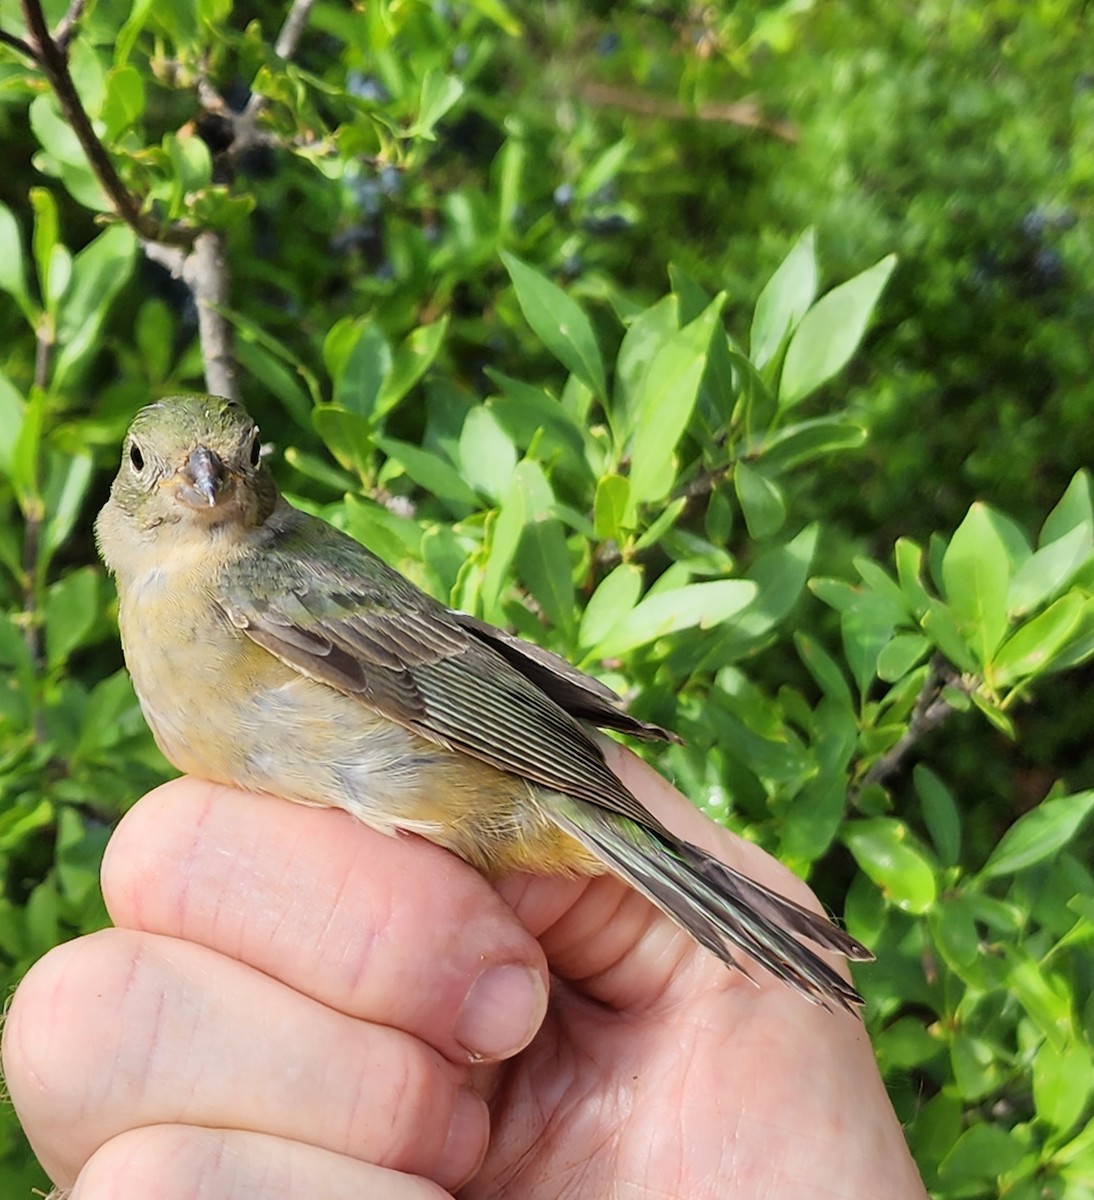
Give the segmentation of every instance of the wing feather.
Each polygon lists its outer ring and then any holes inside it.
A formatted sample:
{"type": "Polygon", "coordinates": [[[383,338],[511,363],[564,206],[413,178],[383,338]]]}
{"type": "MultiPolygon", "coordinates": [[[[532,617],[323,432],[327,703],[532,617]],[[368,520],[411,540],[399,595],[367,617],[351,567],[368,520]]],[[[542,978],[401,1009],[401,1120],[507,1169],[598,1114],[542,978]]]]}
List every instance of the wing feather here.
{"type": "Polygon", "coordinates": [[[369,705],[426,738],[551,789],[601,805],[657,830],[663,828],[609,771],[601,751],[581,722],[586,721],[647,736],[671,736],[628,715],[613,692],[556,656],[437,603],[355,541],[322,522],[283,504],[261,531],[261,550],[225,568],[218,581],[217,597],[228,618],[249,637],[292,668],[369,705]]]}

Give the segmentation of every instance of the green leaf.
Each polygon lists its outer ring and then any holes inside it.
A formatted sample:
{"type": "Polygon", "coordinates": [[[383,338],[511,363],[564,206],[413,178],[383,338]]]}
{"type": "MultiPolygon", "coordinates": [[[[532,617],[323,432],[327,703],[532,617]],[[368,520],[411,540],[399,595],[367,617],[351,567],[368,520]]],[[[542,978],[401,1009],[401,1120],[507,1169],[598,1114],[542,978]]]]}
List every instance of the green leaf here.
{"type": "Polygon", "coordinates": [[[819,642],[800,631],[794,633],[794,641],[801,659],[804,665],[825,694],[837,702],[843,708],[852,710],[854,706],[850,688],[837,662],[819,642]]]}
{"type": "Polygon", "coordinates": [[[895,682],[901,679],[919,663],[930,652],[931,644],[928,639],[919,635],[898,633],[880,650],[877,661],[877,676],[885,682],[895,682]]]}
{"type": "Polygon", "coordinates": [[[18,224],[10,209],[0,202],[0,289],[12,296],[27,319],[33,323],[34,317],[34,306],[28,293],[22,239],[18,224]]]}
{"type": "Polygon", "coordinates": [[[464,479],[473,481],[478,489],[496,501],[500,500],[509,487],[517,461],[516,449],[490,409],[482,404],[468,410],[461,430],[458,447],[459,459],[464,479]]]}
{"type": "Polygon", "coordinates": [[[22,426],[26,401],[4,373],[0,371],[0,475],[11,477],[13,460],[22,426]]]}
{"type": "Polygon", "coordinates": [[[630,502],[630,485],[627,477],[610,474],[601,478],[597,485],[594,502],[594,523],[596,535],[602,541],[612,540],[621,541],[624,535],[623,531],[630,502]]]}
{"type": "Polygon", "coordinates": [[[45,498],[46,519],[41,538],[41,568],[50,561],[57,550],[69,537],[78,520],[85,515],[85,501],[92,476],[94,462],[91,454],[75,454],[68,458],[57,455],[52,461],[45,498]]]}
{"type": "Polygon", "coordinates": [[[990,665],[990,681],[998,687],[1008,687],[1020,681],[1041,674],[1069,643],[1090,605],[1090,599],[1076,592],[1068,592],[1037,617],[1024,624],[1002,644],[990,665]]]}
{"type": "Polygon", "coordinates": [[[527,450],[536,439],[539,450],[538,458],[543,461],[555,452],[565,459],[566,466],[584,476],[589,476],[589,466],[584,439],[586,435],[559,401],[543,389],[511,378],[488,367],[485,372],[502,390],[503,396],[491,398],[488,403],[502,425],[518,445],[527,450]]]}
{"type": "Polygon", "coordinates": [[[1069,1037],[1063,1046],[1055,1046],[1051,1040],[1046,1040],[1037,1051],[1032,1068],[1033,1094],[1037,1118],[1059,1133],[1067,1133],[1076,1125],[1083,1114],[1094,1087],[1094,1062],[1089,1044],[1075,1037],[1069,1037]]]}
{"type": "Polygon", "coordinates": [[[464,84],[456,77],[431,69],[423,77],[421,88],[418,118],[407,131],[407,136],[435,140],[435,126],[459,100],[464,91],[464,84]]]}
{"type": "Polygon", "coordinates": [[[767,432],[749,443],[743,450],[743,456],[760,460],[764,468],[771,474],[782,474],[814,460],[842,451],[859,449],[867,439],[867,428],[856,419],[846,416],[826,416],[790,425],[773,432],[767,432]]]}
{"type": "Polygon", "coordinates": [[[617,438],[621,446],[633,435],[641,412],[639,401],[653,358],[679,329],[678,297],[670,293],[634,318],[629,325],[620,345],[616,360],[614,395],[610,411],[617,438]]]}
{"type": "Polygon", "coordinates": [[[58,334],[59,352],[54,363],[52,379],[54,389],[72,387],[100,347],[102,328],[114,298],[128,282],[136,264],[137,244],[135,236],[127,227],[119,224],[108,227],[73,258],[71,283],[58,312],[58,334]]]}
{"type": "Polygon", "coordinates": [[[51,192],[44,188],[37,187],[30,190],[30,198],[35,217],[33,226],[32,245],[34,261],[44,305],[47,311],[53,312],[68,280],[59,278],[55,268],[56,254],[68,255],[59,242],[59,230],[56,203],[51,192]]]}
{"type": "Polygon", "coordinates": [[[740,460],[734,465],[733,474],[735,491],[750,535],[754,540],[761,540],[771,536],[781,528],[786,519],[786,503],[780,488],[761,468],[751,466],[746,460],[740,460]]]}
{"type": "Polygon", "coordinates": [[[583,649],[587,649],[604,640],[615,626],[621,622],[634,607],[638,600],[642,582],[642,570],[632,563],[621,563],[600,582],[590,598],[583,613],[578,634],[578,643],[583,649]]]}
{"type": "Polygon", "coordinates": [[[930,606],[931,598],[922,582],[923,553],[920,546],[906,538],[899,538],[894,549],[894,559],[896,563],[899,583],[909,609],[920,617],[930,606]]]}
{"type": "Polygon", "coordinates": [[[861,341],[867,322],[896,263],[895,255],[889,255],[867,270],[823,296],[803,317],[788,346],[779,386],[779,406],[787,409],[799,403],[830,379],[849,361],[861,341]]]}
{"type": "Polygon", "coordinates": [[[324,341],[323,356],[334,384],[333,403],[368,420],[374,419],[378,397],[392,370],[393,358],[390,346],[382,330],[371,318],[343,318],[332,327],[324,341]]]}
{"type": "Polygon", "coordinates": [[[1004,834],[980,872],[981,878],[988,879],[1013,874],[1052,858],[1070,842],[1094,807],[1094,791],[1084,791],[1067,796],[1043,801],[1038,807],[1020,817],[1004,834]]]}
{"type": "Polygon", "coordinates": [[[501,256],[514,286],[521,309],[530,326],[549,351],[599,398],[605,398],[607,391],[604,368],[591,323],[580,307],[569,295],[539,272],[507,252],[502,252],[501,256]]]}
{"type": "Polygon", "coordinates": [[[886,817],[874,817],[854,822],[845,829],[843,838],[861,868],[893,905],[906,911],[919,914],[929,911],[935,902],[937,889],[934,872],[921,853],[911,844],[907,827],[900,821],[886,817]]]}
{"type": "Polygon", "coordinates": [[[720,580],[686,585],[665,591],[647,594],[595,647],[591,656],[600,659],[620,656],[637,647],[683,629],[697,627],[707,629],[736,616],[756,595],[755,584],[741,580],[720,580]]]}
{"type": "Polygon", "coordinates": [[[1041,529],[1038,541],[1038,546],[1048,546],[1079,527],[1085,528],[1089,538],[1094,538],[1094,504],[1091,493],[1091,479],[1087,470],[1080,470],[1074,475],[1060,500],[1046,519],[1041,529]]]}
{"type": "Polygon", "coordinates": [[[1007,597],[1010,580],[1010,566],[1006,549],[985,504],[975,503],[952,537],[942,559],[942,579],[950,609],[960,632],[980,664],[988,664],[1005,635],[1007,627],[1007,597]]]}
{"type": "Polygon", "coordinates": [[[807,228],[762,290],[756,304],[750,335],[750,360],[760,369],[775,356],[784,339],[801,321],[815,298],[818,284],[818,269],[815,251],[815,231],[807,228]]]}
{"type": "Polygon", "coordinates": [[[631,462],[630,478],[632,499],[636,505],[664,499],[675,482],[674,458],[675,450],[692,414],[706,365],[712,334],[719,322],[721,309],[726,299],[724,292],[718,296],[698,318],[684,327],[663,345],[649,365],[636,404],[637,421],[630,450],[631,462]]]}
{"type": "Polygon", "coordinates": [[[143,78],[136,68],[128,65],[112,69],[107,75],[105,95],[100,117],[104,125],[104,139],[108,144],[114,141],[143,116],[145,99],[143,78]]]}
{"type": "Polygon", "coordinates": [[[1024,1156],[1025,1148],[1016,1136],[995,1125],[980,1122],[966,1130],[959,1138],[951,1151],[939,1166],[939,1176],[953,1187],[972,1184],[996,1184],[1000,1176],[1014,1168],[1024,1156]]]}
{"type": "Polygon", "coordinates": [[[1071,581],[1077,572],[1090,558],[1094,545],[1089,528],[1084,523],[1079,523],[1054,541],[1043,545],[1017,568],[1010,583],[1007,600],[1008,611],[1014,617],[1033,610],[1054,596],[1071,581]]]}
{"type": "Polygon", "coordinates": [[[342,467],[357,474],[362,480],[370,478],[372,469],[373,440],[370,428],[365,420],[356,414],[336,405],[316,405],[311,414],[312,426],[342,467]]]}
{"type": "Polygon", "coordinates": [[[961,840],[961,827],[960,814],[954,797],[942,780],[930,768],[918,763],[913,770],[913,783],[920,802],[924,820],[941,863],[945,867],[957,866],[960,858],[961,840]]]}
{"type": "Polygon", "coordinates": [[[479,508],[478,496],[468,485],[459,471],[438,454],[398,439],[378,437],[375,443],[395,463],[402,467],[409,478],[432,495],[472,509],[479,508]]]}
{"type": "Polygon", "coordinates": [[[396,351],[389,370],[380,388],[376,404],[376,417],[383,416],[396,406],[421,379],[434,361],[441,347],[448,325],[447,315],[432,324],[416,328],[402,343],[396,351]]]}
{"type": "Polygon", "coordinates": [[[575,626],[575,606],[571,560],[562,522],[554,517],[546,517],[526,524],[517,552],[516,563],[520,577],[553,625],[570,637],[575,626]]]}
{"type": "Polygon", "coordinates": [[[920,619],[921,627],[942,654],[963,672],[974,673],[978,665],[958,627],[953,615],[947,606],[938,601],[930,599],[928,609],[920,619]]]}
{"type": "Polygon", "coordinates": [[[511,581],[510,572],[524,528],[526,516],[525,489],[520,478],[514,476],[499,509],[487,521],[485,546],[486,558],[480,592],[484,618],[496,624],[504,622],[504,615],[501,609],[501,599],[507,583],[511,581]]]}
{"type": "Polygon", "coordinates": [[[75,650],[80,649],[94,627],[99,616],[98,597],[101,577],[97,567],[85,566],[69,573],[47,590],[44,608],[44,616],[48,664],[52,667],[60,667],[75,650]]]}
{"type": "Polygon", "coordinates": [[[871,603],[875,598],[864,594],[858,603],[846,609],[841,615],[840,628],[844,653],[861,697],[866,697],[877,674],[881,655],[890,642],[893,634],[893,620],[885,604],[871,603]]]}

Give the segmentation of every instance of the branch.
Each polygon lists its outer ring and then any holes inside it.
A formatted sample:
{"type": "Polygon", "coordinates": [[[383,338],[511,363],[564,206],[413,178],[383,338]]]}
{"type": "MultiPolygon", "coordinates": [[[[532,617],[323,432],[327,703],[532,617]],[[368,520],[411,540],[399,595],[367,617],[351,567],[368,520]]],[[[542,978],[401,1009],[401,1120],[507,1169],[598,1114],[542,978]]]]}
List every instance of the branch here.
{"type": "Polygon", "coordinates": [[[187,256],[183,265],[182,276],[194,296],[197,309],[199,339],[203,359],[206,387],[210,393],[230,399],[239,399],[232,328],[221,311],[229,305],[229,285],[222,234],[208,229],[197,237],[193,251],[187,256]]]}
{"type": "Polygon", "coordinates": [[[590,104],[618,108],[637,114],[673,120],[695,120],[736,125],[741,127],[758,129],[790,142],[798,141],[798,128],[791,122],[766,117],[755,100],[749,99],[728,103],[705,103],[689,106],[677,100],[655,96],[637,89],[625,88],[595,82],[586,84],[581,89],[582,98],[590,104]]]}
{"type": "MultiPolygon", "coordinates": [[[[257,130],[257,120],[268,104],[267,98],[259,93],[252,93],[243,112],[234,118],[234,138],[227,152],[233,161],[237,161],[252,145],[261,140],[257,130]]],[[[283,63],[291,61],[295,54],[315,0],[294,0],[275,43],[274,52],[283,63]]]]}
{"type": "Polygon", "coordinates": [[[86,0],[72,0],[69,8],[55,30],[53,37],[62,54],[66,54],[69,43],[86,6],[86,0]]]}
{"type": "MultiPolygon", "coordinates": [[[[20,0],[27,28],[31,36],[32,53],[56,96],[64,116],[77,137],[93,171],[100,183],[117,215],[143,239],[187,245],[192,241],[192,234],[178,227],[162,229],[152,217],[142,212],[139,200],[122,182],[112,162],[94,131],[70,74],[64,49],[49,33],[39,0],[20,0]]],[[[66,38],[72,35],[69,29],[64,29],[67,17],[60,23],[66,38]]],[[[69,15],[77,8],[74,4],[69,15]]]]}
{"type": "Polygon", "coordinates": [[[284,62],[289,62],[294,58],[299,42],[307,23],[314,0],[294,0],[286,19],[275,43],[275,54],[284,62]]]}
{"type": "Polygon", "coordinates": [[[0,29],[0,44],[6,45],[36,62],[38,62],[38,56],[33,47],[18,37],[0,29]]]}
{"type": "Polygon", "coordinates": [[[908,728],[898,741],[869,768],[856,791],[860,791],[871,783],[880,783],[897,772],[918,741],[943,723],[955,709],[941,694],[946,686],[956,686],[965,690],[958,674],[941,659],[937,658],[932,662],[922,689],[916,701],[908,728]]]}

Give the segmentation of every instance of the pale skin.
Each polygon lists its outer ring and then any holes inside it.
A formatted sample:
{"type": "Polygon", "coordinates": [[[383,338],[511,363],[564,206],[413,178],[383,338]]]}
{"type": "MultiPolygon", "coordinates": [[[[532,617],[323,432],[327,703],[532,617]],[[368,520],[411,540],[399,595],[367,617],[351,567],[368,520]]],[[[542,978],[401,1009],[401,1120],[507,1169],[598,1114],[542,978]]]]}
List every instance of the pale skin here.
{"type": "MultiPolygon", "coordinates": [[[[305,808],[184,778],[155,791],[132,810],[116,832],[103,867],[103,886],[115,928],[55,949],[30,972],[13,999],[4,1032],[2,1058],[12,1099],[45,1169],[76,1200],[333,1200],[362,1195],[387,1200],[588,1200],[784,1198],[923,1200],[926,1195],[884,1090],[863,1025],[851,1014],[825,1011],[758,971],[755,986],[718,962],[611,875],[573,880],[513,877],[495,888],[455,856],[417,838],[380,835],[338,811],[305,808]]],[[[624,751],[610,749],[609,764],[653,813],[679,832],[763,883],[810,904],[809,891],[773,859],[708,822],[662,779],[624,751]]]]}

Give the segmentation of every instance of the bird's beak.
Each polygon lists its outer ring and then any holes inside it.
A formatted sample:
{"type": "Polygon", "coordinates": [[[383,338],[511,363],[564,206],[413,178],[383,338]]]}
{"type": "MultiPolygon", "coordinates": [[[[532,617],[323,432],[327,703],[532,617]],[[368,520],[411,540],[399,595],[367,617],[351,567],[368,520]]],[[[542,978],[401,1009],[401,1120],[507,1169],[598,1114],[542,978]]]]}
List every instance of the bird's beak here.
{"type": "Polygon", "coordinates": [[[180,493],[180,498],[197,508],[202,504],[210,508],[216,506],[219,494],[226,480],[228,473],[224,463],[214,452],[199,444],[190,454],[185,467],[179,472],[185,484],[180,493]]]}

